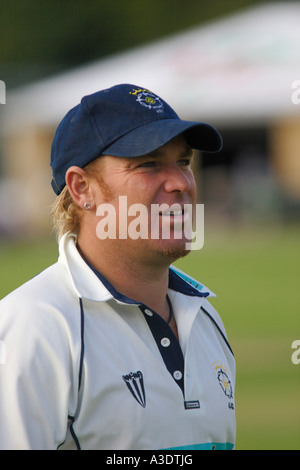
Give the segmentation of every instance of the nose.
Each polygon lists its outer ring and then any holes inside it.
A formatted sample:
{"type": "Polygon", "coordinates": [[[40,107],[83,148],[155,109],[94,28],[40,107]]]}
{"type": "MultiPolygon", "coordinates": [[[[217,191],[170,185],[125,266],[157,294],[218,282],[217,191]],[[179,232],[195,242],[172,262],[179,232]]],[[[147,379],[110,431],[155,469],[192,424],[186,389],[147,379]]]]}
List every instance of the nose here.
{"type": "Polygon", "coordinates": [[[195,183],[194,180],[193,173],[185,171],[177,165],[172,165],[167,168],[165,172],[164,188],[166,192],[170,193],[173,192],[177,192],[184,193],[190,191],[193,187],[195,183]]]}

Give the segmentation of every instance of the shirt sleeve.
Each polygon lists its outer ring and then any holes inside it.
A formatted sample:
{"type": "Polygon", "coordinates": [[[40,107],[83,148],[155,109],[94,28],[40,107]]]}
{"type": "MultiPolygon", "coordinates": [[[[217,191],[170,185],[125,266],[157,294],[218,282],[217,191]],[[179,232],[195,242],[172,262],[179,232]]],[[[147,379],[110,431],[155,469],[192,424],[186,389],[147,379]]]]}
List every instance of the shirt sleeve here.
{"type": "Polygon", "coordinates": [[[64,440],[67,432],[68,418],[76,410],[78,383],[78,365],[76,359],[78,352],[72,338],[72,333],[65,319],[55,307],[37,299],[26,299],[16,293],[0,302],[0,342],[1,347],[0,362],[0,450],[55,450],[64,440]]]}

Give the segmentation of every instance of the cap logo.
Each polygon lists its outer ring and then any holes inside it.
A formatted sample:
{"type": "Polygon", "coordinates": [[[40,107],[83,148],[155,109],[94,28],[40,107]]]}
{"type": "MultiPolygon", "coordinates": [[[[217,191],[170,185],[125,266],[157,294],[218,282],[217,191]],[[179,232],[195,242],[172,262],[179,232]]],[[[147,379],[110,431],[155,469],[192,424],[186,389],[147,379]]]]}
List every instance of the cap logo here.
{"type": "Polygon", "coordinates": [[[155,95],[150,91],[146,89],[134,89],[133,92],[128,93],[136,96],[136,101],[140,103],[143,106],[149,109],[154,109],[157,113],[161,113],[165,110],[163,108],[164,106],[162,100],[156,95],[155,95]]]}

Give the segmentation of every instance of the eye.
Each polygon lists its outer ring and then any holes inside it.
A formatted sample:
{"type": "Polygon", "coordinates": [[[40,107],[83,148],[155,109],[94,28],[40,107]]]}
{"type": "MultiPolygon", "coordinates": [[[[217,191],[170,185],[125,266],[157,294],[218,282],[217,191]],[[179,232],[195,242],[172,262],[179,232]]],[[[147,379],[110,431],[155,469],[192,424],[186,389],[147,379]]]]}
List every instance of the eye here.
{"type": "Polygon", "coordinates": [[[191,158],[185,158],[183,159],[182,159],[178,161],[178,165],[183,166],[187,166],[188,168],[191,164],[191,158]]]}
{"type": "Polygon", "coordinates": [[[157,162],[155,161],[147,161],[142,163],[137,167],[148,168],[155,167],[157,164],[157,162]]]}

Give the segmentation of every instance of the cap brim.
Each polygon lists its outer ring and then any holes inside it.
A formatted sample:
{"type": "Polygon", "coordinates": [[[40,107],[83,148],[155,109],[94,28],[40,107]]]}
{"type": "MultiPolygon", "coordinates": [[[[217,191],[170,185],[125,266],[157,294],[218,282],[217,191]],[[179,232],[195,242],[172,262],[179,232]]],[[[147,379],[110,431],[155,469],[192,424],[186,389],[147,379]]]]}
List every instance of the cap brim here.
{"type": "Polygon", "coordinates": [[[136,128],[114,142],[104,149],[102,154],[120,157],[135,157],[147,154],[161,147],[177,136],[183,134],[191,148],[197,149],[202,151],[211,152],[217,152],[221,150],[222,146],[222,139],[220,134],[214,127],[209,124],[189,121],[185,121],[178,119],[160,119],[136,128]]]}

